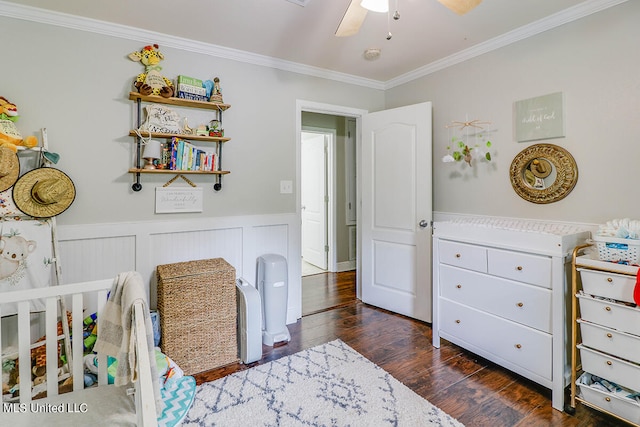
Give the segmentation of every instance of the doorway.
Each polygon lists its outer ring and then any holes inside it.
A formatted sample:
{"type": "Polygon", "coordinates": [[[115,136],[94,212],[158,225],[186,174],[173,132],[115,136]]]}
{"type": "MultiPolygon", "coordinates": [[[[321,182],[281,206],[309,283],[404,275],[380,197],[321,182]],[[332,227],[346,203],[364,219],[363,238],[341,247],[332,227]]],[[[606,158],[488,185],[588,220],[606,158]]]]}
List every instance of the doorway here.
{"type": "MultiPolygon", "coordinates": [[[[298,172],[299,204],[301,224],[306,223],[310,211],[305,190],[307,179],[308,168],[315,170],[319,166],[305,166],[307,154],[305,144],[310,136],[303,136],[309,133],[321,134],[332,133],[333,143],[328,145],[326,160],[327,164],[327,194],[329,202],[327,213],[328,262],[326,270],[316,270],[316,275],[306,275],[303,266],[301,279],[302,283],[303,311],[303,315],[331,308],[332,306],[344,304],[349,297],[355,300],[358,287],[357,283],[358,253],[357,226],[357,146],[359,139],[357,131],[357,124],[364,111],[303,101],[298,101],[297,119],[299,140],[298,149],[299,168],[298,172]],[[344,288],[351,285],[351,290],[345,293],[352,296],[344,297],[344,288]],[[336,298],[338,292],[343,296],[336,298]],[[348,278],[345,285],[344,276],[348,278]]],[[[301,225],[301,258],[304,262],[307,243],[305,225],[301,225]]],[[[322,158],[323,154],[315,154],[315,158],[322,158]]]]}
{"type": "Polygon", "coordinates": [[[324,272],[342,272],[356,269],[357,253],[356,229],[357,223],[356,148],[356,119],[342,116],[302,112],[302,129],[300,137],[300,193],[302,276],[324,272]]]}
{"type": "Polygon", "coordinates": [[[304,127],[301,136],[301,212],[302,270],[303,276],[322,273],[330,270],[329,258],[333,261],[335,252],[334,225],[334,215],[330,214],[334,211],[334,176],[334,149],[337,131],[325,129],[304,127]]]}
{"type": "MultiPolygon", "coordinates": [[[[296,104],[297,161],[296,176],[299,189],[301,176],[301,144],[300,139],[303,112],[309,112],[354,118],[356,125],[356,176],[357,206],[356,219],[356,297],[364,302],[426,321],[431,321],[431,285],[430,262],[419,262],[431,259],[431,181],[431,142],[432,110],[429,102],[372,113],[362,110],[298,100],[296,104]],[[398,299],[391,289],[389,298],[384,298],[378,290],[391,286],[403,295],[398,299]],[[397,229],[407,230],[389,243],[384,236],[397,229]],[[389,170],[398,171],[398,175],[389,180],[389,170]],[[393,206],[406,206],[405,210],[394,210],[393,206]],[[366,283],[367,289],[366,299],[363,289],[366,283]]],[[[296,195],[298,218],[301,218],[300,202],[301,195],[298,189],[296,195]]],[[[300,243],[296,255],[301,259],[300,243]]]]}

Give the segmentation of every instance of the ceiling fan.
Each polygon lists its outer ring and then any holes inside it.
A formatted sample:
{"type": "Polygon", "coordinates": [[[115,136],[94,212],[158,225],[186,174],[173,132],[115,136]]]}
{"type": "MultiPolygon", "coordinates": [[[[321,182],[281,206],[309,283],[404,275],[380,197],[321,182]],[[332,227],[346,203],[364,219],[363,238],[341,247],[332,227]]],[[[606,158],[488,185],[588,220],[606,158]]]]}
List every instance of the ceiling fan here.
{"type": "MultiPolygon", "coordinates": [[[[388,12],[388,6],[389,0],[380,0],[376,1],[370,0],[351,0],[349,5],[336,31],[335,35],[341,37],[351,36],[358,32],[366,16],[368,10],[379,12],[388,12]]],[[[457,14],[462,15],[468,12],[479,4],[483,0],[437,0],[442,4],[457,14]]],[[[394,19],[398,20],[399,16],[397,10],[394,15],[394,19]]]]}

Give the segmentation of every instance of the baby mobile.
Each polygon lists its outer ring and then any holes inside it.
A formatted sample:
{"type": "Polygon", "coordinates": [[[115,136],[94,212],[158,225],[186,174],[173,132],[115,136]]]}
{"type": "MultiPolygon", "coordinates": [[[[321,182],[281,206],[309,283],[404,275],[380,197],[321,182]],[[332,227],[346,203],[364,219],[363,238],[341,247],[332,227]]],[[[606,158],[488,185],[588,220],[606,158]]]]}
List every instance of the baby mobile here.
{"type": "Polygon", "coordinates": [[[471,167],[473,160],[479,161],[483,159],[487,161],[492,161],[490,150],[492,145],[491,141],[487,139],[487,132],[484,127],[492,123],[475,119],[470,121],[466,121],[453,121],[445,128],[450,129],[449,134],[453,134],[450,139],[450,145],[447,146],[447,154],[441,159],[445,163],[464,161],[471,167]]]}

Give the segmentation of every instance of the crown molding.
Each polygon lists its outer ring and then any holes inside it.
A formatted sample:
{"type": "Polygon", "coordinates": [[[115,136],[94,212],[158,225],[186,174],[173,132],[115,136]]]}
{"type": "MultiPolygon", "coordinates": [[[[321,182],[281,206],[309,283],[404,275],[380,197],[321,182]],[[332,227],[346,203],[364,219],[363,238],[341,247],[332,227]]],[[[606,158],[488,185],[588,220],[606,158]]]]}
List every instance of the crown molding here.
{"type": "Polygon", "coordinates": [[[118,24],[17,4],[0,0],[0,16],[19,19],[89,32],[146,43],[150,40],[154,40],[160,45],[210,56],[297,73],[380,90],[384,90],[384,82],[293,62],[212,44],[150,31],[118,24]]]}
{"type": "Polygon", "coordinates": [[[628,1],[629,0],[589,0],[550,16],[459,52],[421,67],[385,82],[311,66],[212,44],[122,25],[13,3],[0,0],[0,16],[8,17],[101,34],[146,43],[150,40],[155,40],[163,46],[270,68],[381,90],[386,90],[401,85],[519,41],[628,1]]]}
{"type": "Polygon", "coordinates": [[[385,82],[384,89],[389,89],[401,85],[479,56],[541,33],[601,11],[628,1],[629,0],[589,0],[542,19],[461,51],[449,56],[421,67],[385,82]]]}

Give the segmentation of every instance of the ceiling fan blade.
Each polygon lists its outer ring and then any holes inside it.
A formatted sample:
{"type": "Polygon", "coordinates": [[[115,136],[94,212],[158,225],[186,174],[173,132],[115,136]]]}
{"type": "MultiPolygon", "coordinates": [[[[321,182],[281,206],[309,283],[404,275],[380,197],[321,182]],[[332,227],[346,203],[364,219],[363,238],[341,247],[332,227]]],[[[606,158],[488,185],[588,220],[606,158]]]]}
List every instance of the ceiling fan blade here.
{"type": "Polygon", "coordinates": [[[360,5],[360,0],[351,0],[351,1],[336,31],[335,35],[339,37],[344,37],[354,35],[358,32],[367,14],[367,10],[360,5]]]}
{"type": "Polygon", "coordinates": [[[479,4],[480,4],[482,0],[437,0],[451,10],[459,15],[462,15],[468,12],[474,8],[479,4]]]}

